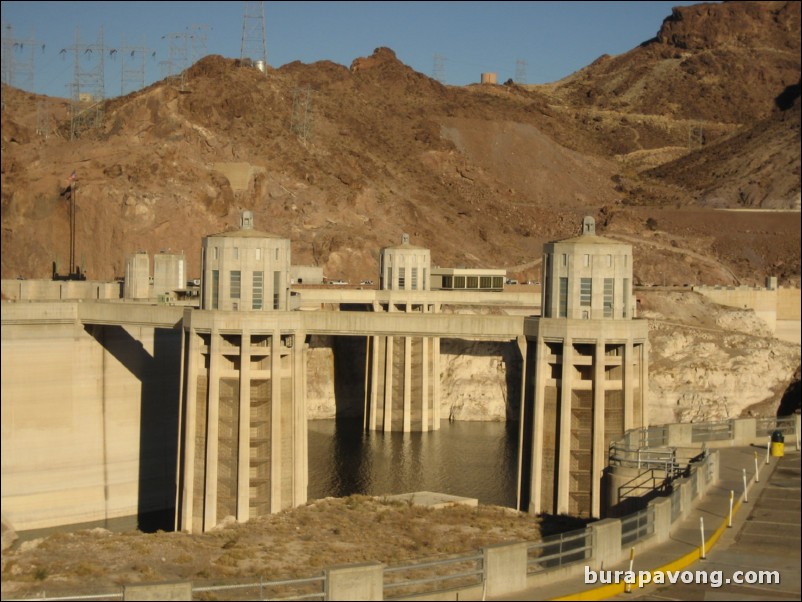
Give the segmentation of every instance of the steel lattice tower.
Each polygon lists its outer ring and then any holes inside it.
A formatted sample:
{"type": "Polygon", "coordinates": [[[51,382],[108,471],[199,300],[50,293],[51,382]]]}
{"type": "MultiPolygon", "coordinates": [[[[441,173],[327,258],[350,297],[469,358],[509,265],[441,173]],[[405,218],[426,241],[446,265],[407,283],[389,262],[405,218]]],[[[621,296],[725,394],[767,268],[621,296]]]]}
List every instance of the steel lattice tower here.
{"type": "Polygon", "coordinates": [[[517,84],[523,85],[527,83],[526,81],[527,77],[526,72],[527,63],[523,60],[519,59],[516,62],[516,66],[514,82],[517,84]]]}
{"type": "Polygon", "coordinates": [[[446,57],[439,54],[435,54],[433,58],[433,67],[432,78],[444,85],[446,84],[445,67],[446,57]]]}
{"type": "Polygon", "coordinates": [[[21,39],[14,36],[13,26],[3,23],[2,36],[2,83],[29,91],[34,93],[34,66],[35,52],[38,42],[32,38],[21,39]]]}
{"type": "Polygon", "coordinates": [[[244,2],[243,24],[241,46],[240,64],[243,65],[262,62],[266,69],[267,63],[266,36],[264,10],[264,2],[244,2]]]}
{"type": "Polygon", "coordinates": [[[210,28],[208,25],[194,24],[189,27],[190,55],[189,57],[191,65],[195,63],[206,55],[208,34],[207,33],[210,28]]]}
{"type": "Polygon", "coordinates": [[[169,46],[168,59],[160,62],[162,69],[162,76],[165,78],[171,78],[179,74],[183,77],[183,72],[187,68],[188,54],[189,33],[185,31],[166,34],[161,38],[169,40],[169,46]]]}
{"type": "Polygon", "coordinates": [[[313,90],[308,86],[302,89],[296,87],[293,91],[293,102],[291,122],[291,130],[297,135],[305,146],[311,136],[313,123],[312,100],[313,90]]]}
{"type": "Polygon", "coordinates": [[[79,138],[82,131],[99,126],[102,120],[103,103],[105,99],[104,62],[105,48],[103,42],[103,29],[100,30],[97,44],[81,44],[79,31],[76,27],[75,42],[69,49],[62,49],[62,54],[72,49],[74,74],[73,81],[69,86],[71,90],[71,139],[79,138]],[[81,65],[82,60],[88,63],[87,68],[81,65]]]}
{"type": "MultiPolygon", "coordinates": [[[[121,45],[118,50],[121,61],[121,81],[120,94],[123,95],[144,88],[145,82],[145,63],[146,55],[152,51],[144,45],[144,40],[142,46],[128,46],[123,36],[121,45]]],[[[113,53],[116,51],[109,51],[113,53]]]]}

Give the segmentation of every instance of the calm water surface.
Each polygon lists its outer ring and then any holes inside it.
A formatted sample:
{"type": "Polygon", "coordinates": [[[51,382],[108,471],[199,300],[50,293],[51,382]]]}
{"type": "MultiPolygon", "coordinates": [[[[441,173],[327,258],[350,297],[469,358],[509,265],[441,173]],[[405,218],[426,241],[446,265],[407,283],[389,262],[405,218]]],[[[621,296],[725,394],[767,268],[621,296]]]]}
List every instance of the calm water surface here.
{"type": "Polygon", "coordinates": [[[354,494],[379,495],[428,491],[475,498],[481,503],[515,507],[516,497],[518,422],[441,422],[441,431],[425,433],[396,433],[364,432],[361,419],[309,420],[309,477],[308,498],[342,497],[354,494]]]}

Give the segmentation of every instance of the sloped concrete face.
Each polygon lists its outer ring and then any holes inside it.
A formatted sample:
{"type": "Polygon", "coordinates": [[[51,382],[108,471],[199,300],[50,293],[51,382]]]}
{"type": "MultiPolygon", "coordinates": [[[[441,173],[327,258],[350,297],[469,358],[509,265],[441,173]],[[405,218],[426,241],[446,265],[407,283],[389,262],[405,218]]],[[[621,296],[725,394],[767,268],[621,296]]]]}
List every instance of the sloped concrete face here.
{"type": "MultiPolygon", "coordinates": [[[[77,322],[47,323],[47,306],[38,308],[44,318],[38,323],[8,324],[5,306],[2,334],[2,500],[4,518],[19,532],[72,524],[101,524],[128,517],[141,528],[140,518],[152,512],[172,512],[175,504],[175,461],[166,463],[164,458],[174,458],[177,450],[177,383],[173,375],[180,363],[180,336],[177,331],[144,327],[84,326],[77,322]]],[[[69,309],[74,304],[59,304],[60,309],[69,309]]]]}

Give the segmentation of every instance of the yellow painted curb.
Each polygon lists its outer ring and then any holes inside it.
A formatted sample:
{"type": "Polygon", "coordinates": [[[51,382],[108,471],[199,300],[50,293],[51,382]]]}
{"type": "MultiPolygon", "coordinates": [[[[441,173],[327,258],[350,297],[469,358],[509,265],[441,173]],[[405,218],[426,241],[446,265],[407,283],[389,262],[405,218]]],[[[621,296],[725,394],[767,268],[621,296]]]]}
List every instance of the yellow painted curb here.
{"type": "MultiPolygon", "coordinates": [[[[577,593],[550,599],[556,601],[592,601],[601,600],[625,593],[626,583],[614,583],[577,593]]],[[[687,554],[660,567],[650,570],[653,580],[655,573],[665,573],[669,571],[675,571],[683,569],[701,558],[701,545],[687,554]]],[[[726,517],[720,526],[713,532],[705,543],[706,552],[710,550],[727,528],[728,519],[726,517]]],[[[740,499],[733,505],[733,517],[741,506],[740,499]]],[[[637,584],[632,584],[632,587],[637,587],[637,584]]]]}

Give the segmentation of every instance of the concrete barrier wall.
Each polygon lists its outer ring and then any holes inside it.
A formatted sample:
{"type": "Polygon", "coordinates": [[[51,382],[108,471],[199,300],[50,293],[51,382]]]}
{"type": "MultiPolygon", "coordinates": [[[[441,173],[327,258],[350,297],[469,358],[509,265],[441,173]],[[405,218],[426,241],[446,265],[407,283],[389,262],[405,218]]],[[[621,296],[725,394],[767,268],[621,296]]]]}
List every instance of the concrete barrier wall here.
{"type": "Polygon", "coordinates": [[[765,321],[773,332],[776,328],[776,322],[778,318],[778,290],[748,287],[735,287],[723,288],[701,286],[693,288],[694,292],[698,292],[718,304],[741,309],[752,309],[756,315],[765,321]]]}
{"type": "MultiPolygon", "coordinates": [[[[4,307],[2,334],[2,512],[17,532],[72,524],[97,523],[125,517],[138,517],[174,506],[175,462],[164,462],[164,458],[176,458],[177,410],[178,391],[174,376],[180,363],[180,332],[162,329],[89,326],[86,330],[79,322],[60,322],[64,316],[57,311],[53,323],[10,324],[4,307]]],[[[60,304],[60,311],[74,306],[60,304]]]]}
{"type": "Polygon", "coordinates": [[[795,327],[798,333],[798,324],[802,318],[802,310],[800,306],[802,299],[802,290],[797,288],[784,288],[772,289],[745,287],[725,287],[694,287],[694,291],[699,293],[719,304],[731,307],[752,309],[760,317],[785,340],[789,340],[786,330],[795,327]]]}
{"type": "Polygon", "coordinates": [[[778,288],[777,307],[777,320],[798,321],[802,320],[802,308],[799,307],[802,300],[801,289],[778,288]]]}
{"type": "Polygon", "coordinates": [[[41,280],[18,280],[2,279],[2,299],[16,301],[81,300],[104,300],[119,299],[121,295],[121,287],[119,282],[96,281],[63,281],[41,280]]]}

